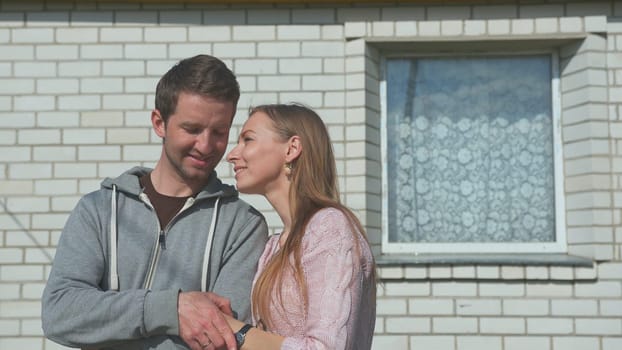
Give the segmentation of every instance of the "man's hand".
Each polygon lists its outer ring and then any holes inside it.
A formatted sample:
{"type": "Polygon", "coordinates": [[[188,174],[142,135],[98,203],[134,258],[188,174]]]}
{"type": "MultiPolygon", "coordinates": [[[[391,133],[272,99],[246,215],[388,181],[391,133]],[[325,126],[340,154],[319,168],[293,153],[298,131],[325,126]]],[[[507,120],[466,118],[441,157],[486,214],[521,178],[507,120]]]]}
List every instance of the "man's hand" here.
{"type": "Polygon", "coordinates": [[[237,350],[234,334],[227,322],[223,314],[232,315],[232,311],[229,300],[209,292],[183,292],[179,294],[178,305],[179,329],[180,336],[192,350],[216,349],[221,350],[237,350]]]}

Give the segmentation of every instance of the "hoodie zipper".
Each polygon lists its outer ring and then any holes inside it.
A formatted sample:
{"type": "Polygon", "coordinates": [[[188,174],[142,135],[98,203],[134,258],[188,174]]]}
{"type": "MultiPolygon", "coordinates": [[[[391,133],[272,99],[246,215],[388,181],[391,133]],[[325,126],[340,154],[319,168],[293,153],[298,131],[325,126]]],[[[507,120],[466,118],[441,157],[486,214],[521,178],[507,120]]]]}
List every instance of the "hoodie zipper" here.
{"type": "MultiPolygon", "coordinates": [[[[195,199],[191,197],[186,200],[186,201],[180,210],[170,221],[164,229],[160,228],[159,220],[155,219],[158,223],[158,231],[156,235],[156,242],[152,256],[152,258],[144,283],[144,289],[151,289],[153,282],[155,272],[160,256],[162,250],[166,249],[166,235],[170,227],[176,218],[184,211],[194,204],[195,199]]],[[[142,193],[141,192],[140,197],[155,213],[155,209],[149,200],[146,194],[142,193]]]]}

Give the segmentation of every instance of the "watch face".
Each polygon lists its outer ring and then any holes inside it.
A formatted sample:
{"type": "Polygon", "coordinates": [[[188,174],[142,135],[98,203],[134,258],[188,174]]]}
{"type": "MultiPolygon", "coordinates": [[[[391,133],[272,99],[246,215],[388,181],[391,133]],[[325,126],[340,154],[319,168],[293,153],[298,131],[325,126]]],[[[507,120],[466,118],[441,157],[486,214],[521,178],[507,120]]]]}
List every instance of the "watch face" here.
{"type": "Polygon", "coordinates": [[[235,333],[236,343],[239,348],[242,345],[244,341],[244,335],[240,333],[235,333]]]}

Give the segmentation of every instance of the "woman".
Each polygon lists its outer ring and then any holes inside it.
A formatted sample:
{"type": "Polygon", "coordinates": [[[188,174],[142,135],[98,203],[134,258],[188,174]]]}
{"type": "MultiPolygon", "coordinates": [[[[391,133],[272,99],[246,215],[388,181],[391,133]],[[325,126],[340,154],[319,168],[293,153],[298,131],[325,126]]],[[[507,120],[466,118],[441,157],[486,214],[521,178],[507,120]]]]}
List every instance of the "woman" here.
{"type": "MultiPolygon", "coordinates": [[[[253,108],[240,134],[237,146],[228,154],[227,160],[233,164],[238,190],[243,193],[264,195],[282,219],[283,231],[271,237],[260,259],[252,293],[252,310],[256,328],[244,327],[245,335],[241,349],[370,349],[375,322],[375,267],[372,255],[361,224],[350,210],[341,204],[337,186],[335,162],[331,143],[325,125],[315,112],[299,104],[284,105],[266,105],[253,108]]],[[[240,330],[245,324],[233,319],[228,320],[233,331],[240,330]]]]}

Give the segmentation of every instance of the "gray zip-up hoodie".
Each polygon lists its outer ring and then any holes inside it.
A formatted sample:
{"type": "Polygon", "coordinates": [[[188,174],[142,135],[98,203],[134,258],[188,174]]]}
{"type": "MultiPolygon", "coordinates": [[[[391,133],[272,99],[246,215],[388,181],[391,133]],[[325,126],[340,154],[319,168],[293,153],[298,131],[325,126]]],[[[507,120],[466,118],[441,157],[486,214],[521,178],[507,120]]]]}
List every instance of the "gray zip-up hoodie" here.
{"type": "Polygon", "coordinates": [[[261,214],[237,197],[237,191],[231,186],[222,184],[215,172],[211,175],[207,185],[195,198],[190,198],[184,207],[165,228],[160,228],[157,216],[139,183],[139,177],[148,173],[151,169],[136,167],[113,179],[105,179],[100,189],[83,197],[72,212],[61,235],[50,276],[43,294],[42,320],[44,333],[50,339],[66,346],[118,349],[188,349],[179,335],[177,307],[178,291],[209,290],[230,299],[232,307],[242,320],[250,320],[250,292],[257,263],[267,241],[267,226],[261,214]],[[116,208],[117,247],[116,251],[118,279],[111,275],[111,240],[111,214],[113,185],[116,193],[114,204],[116,208]],[[209,225],[215,225],[213,239],[208,239],[209,225]],[[209,252],[208,265],[204,265],[205,252],[209,252]],[[219,208],[213,221],[215,203],[219,208]],[[203,278],[207,286],[200,286],[203,278]]]}

